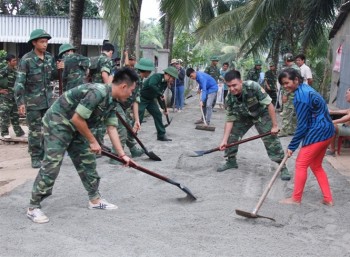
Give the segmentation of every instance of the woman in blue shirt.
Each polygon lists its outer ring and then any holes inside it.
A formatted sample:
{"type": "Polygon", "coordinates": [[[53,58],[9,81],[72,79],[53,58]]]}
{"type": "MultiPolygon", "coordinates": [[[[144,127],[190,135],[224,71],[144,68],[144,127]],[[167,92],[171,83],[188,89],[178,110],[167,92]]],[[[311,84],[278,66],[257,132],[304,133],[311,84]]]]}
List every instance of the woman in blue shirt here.
{"type": "Polygon", "coordinates": [[[322,166],[323,159],[328,146],[334,133],[334,127],[325,101],[320,94],[315,91],[312,87],[302,83],[302,78],[299,72],[292,68],[288,68],[281,72],[278,78],[279,82],[287,92],[294,92],[295,96],[293,102],[297,117],[297,128],[292,140],[289,145],[287,151],[289,158],[298,147],[301,142],[302,146],[296,159],[295,170],[294,189],[291,197],[281,201],[281,203],[290,204],[297,204],[301,203],[303,192],[307,177],[307,171],[309,166],[317,180],[323,195],[323,204],[333,206],[333,200],[327,176],[322,166]]]}

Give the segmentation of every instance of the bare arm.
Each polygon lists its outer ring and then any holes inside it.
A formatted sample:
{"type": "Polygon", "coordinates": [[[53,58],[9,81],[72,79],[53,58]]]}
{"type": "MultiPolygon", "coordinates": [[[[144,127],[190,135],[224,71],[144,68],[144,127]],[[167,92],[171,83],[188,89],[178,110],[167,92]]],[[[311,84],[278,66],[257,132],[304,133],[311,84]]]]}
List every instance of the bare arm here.
{"type": "Polygon", "coordinates": [[[350,111],[350,109],[345,109],[341,110],[329,110],[329,113],[332,115],[345,115],[349,113],[350,111]]]}
{"type": "Polygon", "coordinates": [[[102,79],[104,84],[111,84],[112,82],[113,77],[108,74],[108,73],[104,71],[101,73],[102,79]]]}
{"type": "Polygon", "coordinates": [[[134,125],[133,129],[134,133],[136,133],[141,130],[141,125],[140,123],[138,110],[139,108],[138,109],[138,104],[139,103],[135,102],[134,101],[132,109],[133,111],[134,121],[134,125]]]}
{"type": "Polygon", "coordinates": [[[272,124],[271,133],[273,134],[277,134],[279,130],[278,127],[276,116],[274,105],[271,102],[268,106],[268,112],[271,119],[272,124]]]}
{"type": "Polygon", "coordinates": [[[333,124],[345,123],[349,121],[350,121],[350,108],[349,110],[345,110],[347,111],[341,114],[345,114],[342,118],[334,120],[333,119],[333,124]]]}

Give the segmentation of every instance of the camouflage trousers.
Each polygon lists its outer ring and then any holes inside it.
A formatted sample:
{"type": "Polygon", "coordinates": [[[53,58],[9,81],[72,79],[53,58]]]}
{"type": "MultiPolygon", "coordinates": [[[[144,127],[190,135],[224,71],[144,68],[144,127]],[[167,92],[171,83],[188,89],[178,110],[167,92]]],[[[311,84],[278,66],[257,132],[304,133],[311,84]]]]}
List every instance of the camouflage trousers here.
{"type": "Polygon", "coordinates": [[[297,120],[295,111],[294,110],[294,105],[288,101],[285,105],[284,103],[284,108],[282,116],[282,124],[280,134],[290,134],[288,135],[294,134],[296,127],[297,120]]]}
{"type": "Polygon", "coordinates": [[[35,207],[40,208],[41,201],[52,194],[53,187],[56,179],[59,173],[65,152],[67,151],[73,163],[88,194],[90,200],[101,198],[98,190],[100,178],[96,170],[96,157],[90,150],[89,143],[82,135],[75,131],[68,125],[70,121],[66,120],[62,122],[62,118],[57,115],[49,114],[43,118],[44,134],[44,158],[42,162],[42,165],[36,178],[32,190],[32,196],[30,200],[30,207],[35,207]]]}
{"type": "Polygon", "coordinates": [[[106,125],[104,123],[100,123],[96,128],[94,128],[91,130],[94,136],[97,140],[99,143],[103,144],[104,142],[104,137],[106,134],[106,125]]]}
{"type": "MultiPolygon", "coordinates": [[[[125,144],[130,149],[136,145],[136,143],[134,138],[132,135],[120,121],[118,119],[118,124],[117,129],[120,139],[121,143],[124,149],[125,144]]],[[[118,104],[117,110],[120,115],[130,126],[131,127],[133,127],[133,119],[131,116],[131,108],[128,109],[124,111],[122,107],[119,105],[118,104]]]]}
{"type": "Polygon", "coordinates": [[[18,109],[14,98],[10,99],[9,98],[0,96],[0,109],[1,131],[1,136],[8,135],[9,135],[9,128],[11,122],[13,129],[17,137],[25,134],[19,123],[19,118],[18,109]]]}
{"type": "MultiPolygon", "coordinates": [[[[271,131],[272,123],[269,115],[267,111],[265,111],[262,116],[257,119],[247,118],[243,118],[234,122],[234,124],[228,140],[228,144],[241,140],[248,130],[254,125],[260,135],[261,134],[271,131]]],[[[262,138],[264,145],[270,159],[275,162],[280,163],[284,156],[284,152],[280,141],[278,137],[273,135],[271,135],[262,138]]],[[[238,145],[229,148],[225,150],[225,156],[227,156],[229,160],[235,160],[238,150],[238,145]]]]}
{"type": "Polygon", "coordinates": [[[32,159],[35,159],[42,160],[43,156],[44,156],[43,143],[42,119],[45,114],[47,110],[48,109],[44,109],[40,110],[27,110],[26,118],[28,126],[29,131],[28,136],[28,151],[31,156],[32,159]]]}

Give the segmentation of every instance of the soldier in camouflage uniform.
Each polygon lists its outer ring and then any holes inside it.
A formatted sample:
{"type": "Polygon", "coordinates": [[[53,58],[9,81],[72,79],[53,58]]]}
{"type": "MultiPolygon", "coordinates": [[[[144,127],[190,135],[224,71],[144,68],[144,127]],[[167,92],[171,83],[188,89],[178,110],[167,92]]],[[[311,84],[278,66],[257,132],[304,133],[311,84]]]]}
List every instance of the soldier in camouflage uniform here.
{"type": "Polygon", "coordinates": [[[125,153],[120,142],[116,127],[117,121],[116,112],[117,100],[124,101],[132,94],[139,76],[131,69],[123,68],[115,74],[111,86],[107,86],[103,84],[84,84],[74,88],[64,93],[51,107],[46,113],[43,119],[45,139],[44,149],[45,155],[41,168],[35,180],[32,191],[32,195],[27,213],[27,217],[36,223],[44,223],[50,220],[41,210],[41,202],[46,198],[52,194],[53,187],[60,170],[64,154],[67,151],[79,175],[84,187],[88,193],[89,201],[88,208],[93,209],[112,210],[118,207],[101,198],[99,187],[100,178],[96,170],[96,163],[95,154],[101,153],[101,146],[90,130],[102,122],[106,124],[109,137],[120,158],[124,160],[127,166],[132,160],[125,153]]]}
{"type": "MultiPolygon", "coordinates": [[[[279,134],[279,137],[285,137],[294,134],[296,127],[297,120],[296,115],[293,104],[294,94],[293,92],[287,92],[282,86],[281,88],[282,97],[283,109],[283,113],[281,114],[282,118],[282,126],[281,130],[279,134]]],[[[285,63],[285,64],[282,69],[282,71],[287,68],[292,68],[300,72],[300,68],[294,63],[294,59],[292,54],[288,53],[283,56],[285,63]]]]}
{"type": "MultiPolygon", "coordinates": [[[[92,82],[95,83],[99,83],[110,84],[113,77],[111,75],[113,68],[113,62],[111,58],[114,52],[114,47],[113,45],[109,43],[105,43],[102,47],[102,52],[100,56],[98,58],[96,70],[91,74],[92,82]]],[[[106,133],[106,128],[102,123],[101,125],[96,128],[95,128],[94,132],[96,137],[97,137],[100,142],[104,142],[104,137],[106,133]]]]}
{"type": "Polygon", "coordinates": [[[257,59],[254,63],[255,64],[254,68],[250,69],[247,74],[245,80],[251,80],[256,82],[260,82],[259,81],[261,70],[262,63],[261,60],[257,59]]]}
{"type": "Polygon", "coordinates": [[[63,59],[65,66],[63,73],[63,92],[64,92],[84,83],[85,78],[87,71],[90,66],[90,59],[82,55],[75,53],[76,48],[69,44],[62,44],[59,49],[59,57],[63,59]]]}
{"type": "Polygon", "coordinates": [[[173,83],[174,79],[178,79],[178,72],[176,68],[172,67],[169,67],[164,70],[164,74],[156,73],[149,77],[144,83],[141,90],[141,101],[139,105],[139,114],[140,122],[142,123],[144,116],[145,110],[147,110],[153,118],[157,132],[157,140],[162,141],[172,141],[166,135],[165,127],[162,121],[162,115],[157,104],[156,100],[158,100],[159,105],[163,110],[165,108],[164,103],[164,98],[163,94],[168,85],[173,83]]]}
{"type": "Polygon", "coordinates": [[[44,154],[43,149],[43,143],[42,124],[41,120],[47,110],[51,105],[55,99],[53,97],[53,88],[49,82],[57,77],[57,68],[64,69],[64,62],[57,62],[57,67],[51,54],[46,51],[48,44],[48,40],[52,38],[44,29],[35,29],[31,34],[28,43],[33,45],[33,50],[23,56],[19,65],[14,89],[16,101],[19,108],[19,114],[24,115],[26,111],[27,113],[26,117],[29,131],[28,138],[28,149],[31,156],[31,163],[33,168],[39,168],[44,154]]]}
{"type": "MultiPolygon", "coordinates": [[[[211,56],[211,65],[207,67],[206,68],[204,72],[208,74],[218,83],[218,81],[220,77],[220,70],[217,66],[219,59],[217,56],[213,56],[212,58],[211,56]]],[[[214,109],[214,108],[216,104],[216,97],[213,102],[212,107],[213,112],[217,112],[214,109]]]]}
{"type": "Polygon", "coordinates": [[[14,131],[17,137],[25,136],[25,133],[21,127],[19,123],[19,117],[17,107],[14,96],[13,90],[15,82],[16,74],[17,59],[13,54],[8,54],[6,58],[7,65],[0,70],[0,108],[1,130],[1,136],[9,140],[11,137],[9,134],[9,126],[11,121],[14,131]]]}
{"type": "Polygon", "coordinates": [[[264,84],[264,88],[268,95],[271,97],[273,106],[276,106],[277,98],[277,82],[276,67],[274,63],[275,62],[270,62],[269,65],[270,69],[267,71],[266,71],[264,80],[265,80],[264,84]]]}
{"type": "MultiPolygon", "coordinates": [[[[118,107],[118,112],[122,117],[133,129],[134,133],[136,133],[140,130],[141,124],[140,126],[139,112],[138,114],[139,108],[138,108],[140,101],[140,91],[142,87],[143,79],[148,78],[151,73],[155,68],[153,62],[149,59],[145,58],[141,58],[135,67],[139,72],[139,79],[135,89],[130,97],[124,102],[119,102],[118,107]]],[[[129,132],[127,130],[121,122],[119,122],[117,127],[119,136],[124,149],[125,144],[127,145],[133,158],[141,156],[144,152],[143,149],[136,148],[136,143],[133,135],[129,132]]],[[[121,163],[110,158],[110,164],[119,164],[121,163]]]]}
{"type": "MultiPolygon", "coordinates": [[[[271,131],[272,135],[264,137],[262,139],[270,159],[275,162],[280,163],[284,157],[284,153],[279,139],[276,135],[278,132],[278,128],[274,108],[271,102],[271,99],[262,87],[258,83],[251,81],[242,81],[240,73],[237,71],[230,71],[225,74],[225,80],[230,91],[230,93],[227,97],[226,121],[223,139],[220,145],[220,151],[225,149],[225,155],[229,159],[221,166],[217,170],[219,173],[228,169],[238,168],[236,157],[238,150],[238,146],[234,146],[226,149],[226,145],[237,141],[241,140],[247,131],[254,125],[260,135],[261,134],[271,131]]],[[[290,180],[290,175],[286,167],[284,166],[281,172],[281,180],[290,180]]]]}

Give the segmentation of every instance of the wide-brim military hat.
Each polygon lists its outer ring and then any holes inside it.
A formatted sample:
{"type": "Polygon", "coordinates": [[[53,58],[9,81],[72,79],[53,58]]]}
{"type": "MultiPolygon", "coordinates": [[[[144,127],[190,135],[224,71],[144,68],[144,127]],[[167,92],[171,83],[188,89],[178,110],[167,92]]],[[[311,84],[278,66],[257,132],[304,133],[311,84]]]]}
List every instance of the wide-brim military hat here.
{"type": "Polygon", "coordinates": [[[256,59],[254,63],[256,64],[254,65],[261,66],[262,65],[262,61],[260,59],[256,59]]]}
{"type": "Polygon", "coordinates": [[[178,72],[176,68],[171,66],[163,70],[164,72],[165,73],[166,73],[175,78],[178,79],[178,72]]]}
{"type": "Polygon", "coordinates": [[[218,56],[213,56],[209,59],[212,61],[219,61],[219,60],[218,56]]]}
{"type": "Polygon", "coordinates": [[[153,63],[152,60],[145,58],[141,58],[137,64],[135,66],[136,69],[147,71],[153,71],[155,68],[153,63]]]}
{"type": "Polygon", "coordinates": [[[62,44],[59,48],[59,56],[60,56],[67,51],[72,50],[76,50],[76,47],[75,47],[70,44],[62,44]]]}
{"type": "Polygon", "coordinates": [[[29,38],[28,43],[31,43],[33,40],[43,38],[47,38],[48,40],[51,39],[50,33],[49,35],[45,30],[41,29],[36,29],[32,31],[30,35],[30,40],[29,38]]]}

